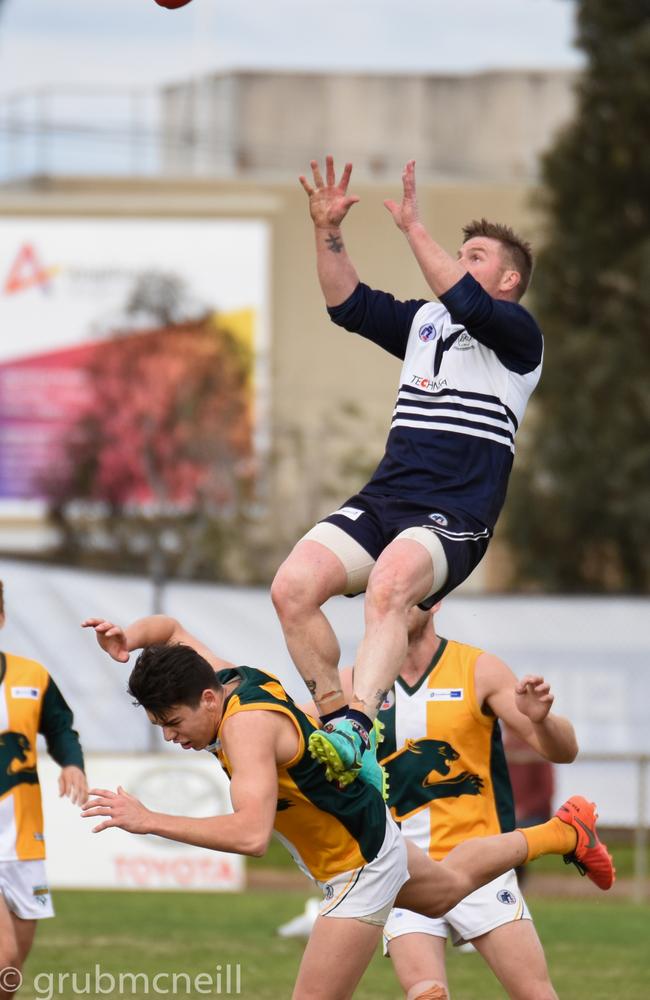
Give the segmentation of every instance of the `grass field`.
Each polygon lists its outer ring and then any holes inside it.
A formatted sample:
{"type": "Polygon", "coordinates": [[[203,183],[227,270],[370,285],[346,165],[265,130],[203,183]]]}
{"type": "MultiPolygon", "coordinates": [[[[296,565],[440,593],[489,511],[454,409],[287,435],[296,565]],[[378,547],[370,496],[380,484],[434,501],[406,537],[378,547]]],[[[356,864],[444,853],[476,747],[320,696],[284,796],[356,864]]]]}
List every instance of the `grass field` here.
{"type": "MultiPolygon", "coordinates": [[[[56,919],[41,923],[34,951],[27,965],[21,998],[72,998],[82,996],[141,996],[172,995],[171,973],[187,973],[193,982],[179,978],[176,997],[225,995],[225,966],[241,965],[241,996],[257,1000],[282,1000],[289,997],[303,945],[296,941],[276,938],[275,927],[301,910],[307,894],[294,891],[250,891],[242,895],[120,892],[55,892],[56,919]],[[122,993],[110,987],[110,974],[117,980],[120,972],[140,973],[149,976],[149,993],[142,978],[134,984],[127,979],[122,993]],[[94,990],[94,965],[99,964],[105,977],[94,990]],[[59,990],[57,974],[77,972],[76,982],[67,977],[59,990]],[[156,973],[171,974],[154,988],[153,978],[156,973]],[[217,966],[222,966],[221,994],[217,991],[217,966]],[[206,977],[194,988],[193,978],[202,972],[206,977]]],[[[587,900],[529,899],[546,950],[553,979],[561,1000],[647,1000],[650,993],[649,905],[636,905],[621,899],[595,895],[587,900]]],[[[491,1000],[505,996],[478,956],[451,954],[449,960],[452,1000],[491,1000]]],[[[376,956],[355,996],[362,1000],[396,1000],[401,996],[389,962],[376,956]]]]}
{"type": "MultiPolygon", "coordinates": [[[[265,857],[248,859],[247,864],[248,871],[253,872],[270,868],[295,872],[297,870],[293,860],[285,848],[276,840],[272,839],[265,857]]],[[[613,854],[618,878],[631,878],[634,872],[634,850],[630,842],[618,843],[615,836],[610,835],[608,831],[604,831],[603,838],[613,854]]],[[[566,876],[568,885],[576,880],[576,869],[572,866],[565,866],[556,856],[547,856],[539,859],[531,865],[531,874],[548,874],[566,876]]],[[[646,852],[646,871],[650,873],[650,845],[646,852]]]]}

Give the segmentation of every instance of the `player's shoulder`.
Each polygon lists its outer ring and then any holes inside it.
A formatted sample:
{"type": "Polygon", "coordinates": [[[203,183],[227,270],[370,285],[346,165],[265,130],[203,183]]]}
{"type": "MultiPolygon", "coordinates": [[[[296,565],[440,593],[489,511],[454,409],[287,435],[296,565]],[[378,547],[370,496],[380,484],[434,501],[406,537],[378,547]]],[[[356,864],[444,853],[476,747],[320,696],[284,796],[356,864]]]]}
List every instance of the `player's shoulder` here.
{"type": "Polygon", "coordinates": [[[289,701],[289,697],[282,684],[274,674],[257,668],[245,666],[239,666],[230,671],[231,677],[224,678],[217,675],[222,682],[236,678],[240,681],[232,694],[243,704],[253,701],[267,702],[282,701],[289,701]]]}
{"type": "Polygon", "coordinates": [[[8,653],[4,650],[0,655],[4,659],[7,672],[29,674],[49,680],[50,675],[48,669],[41,663],[37,660],[33,660],[27,656],[20,656],[16,653],[8,653]]]}
{"type": "Polygon", "coordinates": [[[432,322],[438,320],[443,320],[449,316],[449,312],[442,303],[432,300],[427,300],[421,304],[414,316],[413,322],[414,326],[422,322],[432,322]]]}
{"type": "Polygon", "coordinates": [[[485,651],[482,647],[477,647],[471,644],[452,639],[447,639],[444,653],[447,657],[454,656],[460,656],[471,661],[476,662],[480,657],[485,655],[485,651]]]}
{"type": "Polygon", "coordinates": [[[500,311],[502,315],[509,319],[519,327],[523,328],[543,342],[543,335],[540,326],[532,313],[520,302],[510,300],[498,299],[494,299],[496,306],[500,311]]]}
{"type": "Polygon", "coordinates": [[[511,685],[513,674],[512,670],[505,662],[505,661],[495,654],[487,651],[481,651],[481,655],[477,657],[475,664],[475,679],[483,682],[492,691],[511,685]]]}
{"type": "Polygon", "coordinates": [[[0,656],[4,662],[4,674],[5,680],[11,682],[20,680],[25,683],[38,684],[46,687],[50,679],[50,675],[46,667],[39,661],[9,652],[3,651],[0,656]]]}

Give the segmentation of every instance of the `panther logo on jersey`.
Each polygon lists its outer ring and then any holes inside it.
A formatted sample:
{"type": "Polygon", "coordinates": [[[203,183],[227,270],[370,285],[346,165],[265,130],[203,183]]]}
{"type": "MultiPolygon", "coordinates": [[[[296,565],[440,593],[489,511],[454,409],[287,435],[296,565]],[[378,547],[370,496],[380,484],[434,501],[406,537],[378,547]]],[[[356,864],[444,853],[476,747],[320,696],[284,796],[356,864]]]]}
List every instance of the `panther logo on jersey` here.
{"type": "Polygon", "coordinates": [[[24,734],[13,731],[6,731],[0,735],[0,796],[4,794],[20,784],[38,784],[38,777],[36,767],[36,757],[28,739],[24,734]]]}
{"type": "Polygon", "coordinates": [[[459,759],[459,753],[447,742],[425,738],[416,740],[408,739],[400,750],[381,761],[388,773],[389,785],[389,805],[394,818],[400,822],[424,808],[437,799],[480,794],[484,781],[476,774],[464,771],[450,777],[451,765],[459,759]]]}

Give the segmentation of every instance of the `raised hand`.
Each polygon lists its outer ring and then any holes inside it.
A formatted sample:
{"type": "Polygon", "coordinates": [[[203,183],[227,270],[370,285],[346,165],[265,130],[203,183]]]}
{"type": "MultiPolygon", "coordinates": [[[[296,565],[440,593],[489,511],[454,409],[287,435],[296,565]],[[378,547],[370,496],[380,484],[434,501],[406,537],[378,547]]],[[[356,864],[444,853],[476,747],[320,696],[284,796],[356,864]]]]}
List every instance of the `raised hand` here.
{"type": "Polygon", "coordinates": [[[402,202],[398,205],[395,201],[389,200],[384,201],[385,206],[391,214],[397,226],[402,232],[407,233],[411,226],[420,223],[420,219],[416,195],[415,168],[415,160],[409,160],[405,166],[402,174],[403,190],[402,202]]]}
{"type": "Polygon", "coordinates": [[[549,713],[555,697],[550,691],[550,684],[546,682],[542,676],[534,675],[527,675],[517,682],[515,689],[515,702],[519,711],[534,723],[541,723],[549,713]]]}
{"type": "Polygon", "coordinates": [[[312,160],[310,164],[313,176],[313,187],[302,174],[299,179],[302,186],[309,198],[309,206],[311,217],[316,227],[326,229],[338,227],[346,216],[351,206],[359,201],[358,196],[346,194],[352,169],[352,163],[346,163],[338,183],[336,183],[333,156],[326,156],[325,171],[326,177],[324,182],[317,160],[312,160]]]}
{"type": "Polygon", "coordinates": [[[89,627],[94,628],[97,640],[101,648],[115,660],[119,662],[129,662],[129,651],[125,632],[121,627],[101,618],[88,618],[81,623],[81,627],[85,628],[89,627]]]}

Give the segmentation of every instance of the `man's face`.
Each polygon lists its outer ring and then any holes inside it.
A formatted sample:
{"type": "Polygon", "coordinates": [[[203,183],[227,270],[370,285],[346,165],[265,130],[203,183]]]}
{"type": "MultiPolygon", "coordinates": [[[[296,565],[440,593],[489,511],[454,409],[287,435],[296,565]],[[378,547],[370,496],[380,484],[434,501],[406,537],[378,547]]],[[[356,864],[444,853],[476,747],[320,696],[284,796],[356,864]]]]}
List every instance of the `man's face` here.
{"type": "Polygon", "coordinates": [[[208,688],[202,695],[198,706],[194,708],[187,705],[178,705],[170,707],[162,718],[158,717],[147,711],[148,718],[153,724],[161,727],[164,739],[181,745],[182,749],[203,750],[214,741],[221,716],[221,711],[218,693],[208,688]]]}
{"type": "Polygon", "coordinates": [[[457,257],[466,267],[469,272],[488,293],[494,298],[507,298],[519,282],[516,280],[517,274],[508,264],[502,244],[498,240],[487,237],[478,236],[473,237],[463,244],[458,252],[457,257]]]}

